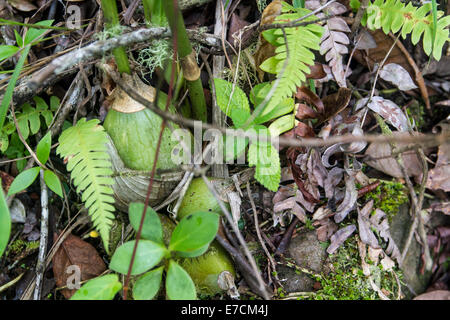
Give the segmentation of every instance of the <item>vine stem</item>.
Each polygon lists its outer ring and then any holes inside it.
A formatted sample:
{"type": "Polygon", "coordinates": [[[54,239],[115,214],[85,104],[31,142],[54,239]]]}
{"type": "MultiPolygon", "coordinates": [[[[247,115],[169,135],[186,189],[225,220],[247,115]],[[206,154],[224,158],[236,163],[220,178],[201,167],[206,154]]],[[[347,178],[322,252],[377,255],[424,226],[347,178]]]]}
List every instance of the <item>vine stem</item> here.
{"type": "MultiPolygon", "coordinates": [[[[163,118],[163,119],[158,140],[153,164],[151,172],[150,180],[144,204],[144,208],[137,233],[132,255],[128,270],[123,289],[123,296],[124,300],[127,300],[128,292],[128,288],[132,269],[136,255],[138,244],[141,237],[144,222],[147,209],[149,205],[149,200],[153,185],[154,178],[156,170],[157,161],[159,156],[163,133],[166,126],[166,122],[167,120],[163,118]]],[[[174,83],[176,63],[176,58],[178,51],[178,36],[176,26],[172,29],[173,33],[173,49],[174,49],[169,87],[167,99],[166,101],[165,112],[167,112],[171,103],[174,83]]],[[[178,7],[177,0],[173,0],[175,9],[179,8],[178,7]]],[[[157,102],[158,97],[154,98],[157,102]]]]}

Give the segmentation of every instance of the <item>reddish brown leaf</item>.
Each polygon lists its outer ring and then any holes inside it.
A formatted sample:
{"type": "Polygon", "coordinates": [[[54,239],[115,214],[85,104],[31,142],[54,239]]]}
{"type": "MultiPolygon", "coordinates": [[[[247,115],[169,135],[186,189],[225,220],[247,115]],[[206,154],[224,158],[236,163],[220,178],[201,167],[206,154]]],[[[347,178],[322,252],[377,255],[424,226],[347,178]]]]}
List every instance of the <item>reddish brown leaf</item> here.
{"type": "Polygon", "coordinates": [[[298,106],[295,116],[298,120],[310,119],[314,119],[318,118],[319,115],[310,107],[305,104],[301,103],[299,103],[298,106]]]}
{"type": "Polygon", "coordinates": [[[311,91],[308,87],[304,86],[297,88],[297,92],[295,96],[298,100],[303,101],[307,103],[316,107],[317,111],[317,112],[322,113],[324,112],[324,105],[322,101],[318,95],[311,91]]]}
{"type": "MultiPolygon", "coordinates": [[[[59,287],[63,287],[68,285],[68,278],[74,275],[74,271],[67,268],[75,265],[79,267],[81,281],[87,280],[98,276],[106,270],[106,266],[99,254],[93,246],[76,236],[69,234],[60,247],[56,252],[53,258],[53,271],[56,281],[56,285],[59,287]]],[[[68,300],[75,293],[76,289],[64,289],[60,291],[68,300]]],[[[54,237],[54,241],[57,241],[58,236],[55,232],[54,237]]]]}
{"type": "Polygon", "coordinates": [[[326,72],[324,71],[323,66],[321,63],[317,62],[315,62],[315,64],[311,66],[309,66],[310,70],[310,73],[307,75],[306,76],[307,79],[321,79],[327,76],[326,72]]]}
{"type": "Polygon", "coordinates": [[[352,91],[350,89],[341,87],[338,92],[327,96],[322,99],[324,106],[324,113],[320,119],[320,124],[327,120],[331,118],[345,109],[348,105],[350,101],[352,95],[352,91]]]}

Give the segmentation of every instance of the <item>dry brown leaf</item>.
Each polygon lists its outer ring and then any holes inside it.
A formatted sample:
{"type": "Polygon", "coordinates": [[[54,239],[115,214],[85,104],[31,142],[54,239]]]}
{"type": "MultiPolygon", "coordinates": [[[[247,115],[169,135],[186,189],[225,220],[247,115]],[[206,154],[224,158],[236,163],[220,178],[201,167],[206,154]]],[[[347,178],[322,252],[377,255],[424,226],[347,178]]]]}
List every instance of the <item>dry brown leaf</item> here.
{"type": "MultiPolygon", "coordinates": [[[[365,156],[369,158],[363,162],[366,164],[390,176],[397,178],[403,178],[402,172],[395,158],[391,156],[392,153],[390,144],[386,143],[371,143],[365,152],[365,156]]],[[[412,176],[419,177],[422,173],[422,165],[414,150],[410,150],[402,153],[401,157],[408,176],[412,176]]],[[[397,149],[405,149],[408,145],[404,143],[397,143],[397,149]]]]}
{"type": "Polygon", "coordinates": [[[27,12],[32,11],[38,9],[32,2],[34,1],[20,0],[7,0],[8,3],[13,7],[20,11],[27,12]]]}
{"type": "Polygon", "coordinates": [[[355,181],[354,177],[350,175],[346,175],[345,180],[345,195],[343,200],[336,210],[336,213],[334,217],[335,222],[338,223],[342,222],[344,218],[348,215],[348,213],[354,209],[358,196],[358,192],[356,188],[355,181]]]}
{"type": "MultiPolygon", "coordinates": [[[[441,189],[446,192],[450,192],[450,143],[445,143],[439,147],[438,154],[438,158],[435,167],[429,171],[428,178],[426,186],[431,189],[441,189]]],[[[443,131],[450,131],[450,124],[446,123],[441,123],[432,131],[437,132],[437,129],[443,131]]]]}
{"type": "Polygon", "coordinates": [[[367,107],[381,116],[385,120],[392,125],[398,130],[402,132],[407,132],[409,127],[407,118],[401,109],[393,102],[380,96],[373,96],[369,103],[367,103],[369,98],[364,98],[357,101],[355,108],[356,111],[360,109],[367,105],[367,107]]]}
{"type": "MultiPolygon", "coordinates": [[[[106,266],[99,254],[93,246],[76,236],[69,234],[55,254],[52,261],[53,263],[53,271],[56,281],[56,285],[59,287],[65,287],[68,283],[68,278],[74,274],[73,270],[68,272],[68,267],[76,265],[80,270],[81,282],[98,276],[106,270],[106,266]]],[[[60,290],[67,300],[76,292],[76,289],[66,289],[60,290]]],[[[54,241],[56,242],[58,237],[56,233],[54,235],[54,241]]]]}
{"type": "Polygon", "coordinates": [[[428,292],[417,296],[412,300],[450,300],[450,291],[446,290],[437,290],[435,291],[428,292]]]}
{"type": "Polygon", "coordinates": [[[374,201],[370,200],[360,211],[358,207],[358,225],[359,235],[362,242],[368,245],[373,248],[379,248],[378,240],[371,229],[370,225],[369,216],[372,210],[373,205],[374,201]]]}
{"type": "Polygon", "coordinates": [[[322,123],[333,117],[337,114],[344,110],[348,105],[350,101],[352,95],[352,91],[350,89],[341,87],[338,92],[327,96],[322,99],[324,106],[325,111],[323,115],[320,119],[319,123],[322,123]]]}
{"type": "Polygon", "coordinates": [[[327,249],[327,253],[329,254],[333,254],[345,241],[356,229],[356,226],[352,224],[346,227],[339,229],[336,233],[335,232],[331,238],[331,243],[327,249]]]}
{"type": "MultiPolygon", "coordinates": [[[[258,46],[257,50],[253,56],[255,61],[256,68],[260,79],[262,81],[264,76],[264,72],[259,67],[265,60],[275,55],[275,48],[260,34],[258,46]]],[[[270,3],[264,10],[261,16],[261,21],[260,25],[272,24],[277,16],[281,15],[282,6],[282,2],[279,0],[275,0],[270,3]]]]}
{"type": "Polygon", "coordinates": [[[401,65],[393,63],[389,63],[384,65],[380,71],[379,76],[384,80],[390,82],[396,86],[399,90],[405,91],[412,90],[417,88],[416,84],[412,80],[411,76],[401,65]]]}
{"type": "MultiPolygon", "coordinates": [[[[345,70],[344,71],[343,55],[347,54],[348,50],[347,46],[350,42],[346,33],[352,32],[343,18],[337,16],[346,12],[347,8],[342,3],[335,2],[323,9],[323,13],[316,14],[318,18],[322,18],[325,14],[333,16],[332,18],[326,20],[324,27],[325,30],[321,40],[320,53],[325,56],[325,59],[331,68],[334,78],[340,87],[346,87],[345,70]]],[[[318,8],[326,2],[314,1],[306,1],[305,6],[308,9],[313,10],[318,8]]]]}

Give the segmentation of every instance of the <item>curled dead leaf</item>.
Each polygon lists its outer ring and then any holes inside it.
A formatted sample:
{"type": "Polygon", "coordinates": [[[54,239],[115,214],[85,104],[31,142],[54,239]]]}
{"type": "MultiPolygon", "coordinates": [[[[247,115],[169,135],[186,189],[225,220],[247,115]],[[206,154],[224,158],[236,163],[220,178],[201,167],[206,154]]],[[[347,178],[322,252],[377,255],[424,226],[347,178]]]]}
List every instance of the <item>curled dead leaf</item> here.
{"type": "MultiPolygon", "coordinates": [[[[69,277],[73,276],[77,272],[79,272],[80,280],[83,281],[99,276],[106,270],[106,266],[102,259],[96,250],[92,245],[76,236],[69,234],[56,252],[53,258],[53,271],[56,281],[56,285],[59,287],[64,287],[71,284],[69,277]]],[[[67,288],[60,290],[67,300],[75,293],[76,289],[70,289],[67,288]]],[[[54,241],[56,242],[59,236],[55,233],[54,236],[54,241]]]]}

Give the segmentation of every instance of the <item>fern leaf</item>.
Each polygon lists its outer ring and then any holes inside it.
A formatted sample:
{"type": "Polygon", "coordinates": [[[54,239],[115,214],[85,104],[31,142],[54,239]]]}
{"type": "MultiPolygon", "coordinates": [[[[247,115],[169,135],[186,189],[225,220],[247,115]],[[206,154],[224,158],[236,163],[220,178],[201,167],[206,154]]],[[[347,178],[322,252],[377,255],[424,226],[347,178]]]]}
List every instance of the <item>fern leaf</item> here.
{"type": "Polygon", "coordinates": [[[428,56],[432,55],[436,60],[440,60],[442,53],[442,49],[446,41],[449,41],[449,31],[447,28],[450,24],[450,16],[441,17],[444,15],[444,11],[437,11],[436,16],[431,13],[432,7],[432,3],[426,3],[418,8],[414,7],[410,2],[406,5],[399,0],[376,0],[368,6],[365,18],[362,23],[372,30],[381,28],[385,34],[391,32],[395,33],[400,31],[403,38],[411,33],[411,40],[414,45],[422,38],[424,51],[428,56]]]}
{"type": "Polygon", "coordinates": [[[111,176],[113,172],[110,157],[106,151],[107,135],[103,127],[99,125],[99,120],[95,119],[88,121],[82,117],[75,126],[67,129],[62,133],[59,139],[59,145],[56,152],[67,161],[67,168],[71,173],[71,178],[78,193],[82,193],[82,200],[89,212],[95,227],[99,232],[103,240],[105,249],[108,249],[109,237],[109,233],[114,217],[114,204],[113,192],[111,185],[115,182],[111,176]]]}
{"type": "MultiPolygon", "coordinates": [[[[291,96],[306,79],[306,75],[310,72],[309,65],[314,65],[314,53],[310,50],[320,50],[319,44],[324,28],[316,24],[309,24],[311,25],[289,28],[285,28],[285,37],[281,29],[270,30],[263,32],[263,36],[272,44],[276,47],[274,56],[266,60],[261,64],[260,68],[267,72],[277,74],[277,80],[279,81],[270,101],[270,106],[275,106],[284,99],[291,96]]],[[[286,23],[297,19],[311,12],[310,10],[295,8],[283,1],[283,14],[277,17],[275,23],[286,23]]],[[[312,16],[303,21],[317,20],[317,17],[312,16]]],[[[266,109],[265,113],[271,111],[266,109]]]]}
{"type": "MultiPolygon", "coordinates": [[[[324,13],[317,14],[318,19],[326,16],[324,14],[336,16],[326,20],[324,27],[324,33],[321,40],[320,49],[320,54],[325,55],[325,59],[328,63],[331,69],[333,76],[340,87],[346,87],[344,64],[343,56],[349,52],[347,46],[350,42],[346,33],[351,32],[345,20],[337,16],[346,13],[347,9],[342,3],[335,2],[326,7],[323,11],[324,13]]],[[[324,4],[316,0],[311,0],[306,2],[306,8],[313,10],[317,9],[324,4]]]]}
{"type": "MultiPolygon", "coordinates": [[[[18,123],[18,126],[25,140],[28,138],[30,134],[33,135],[39,131],[41,127],[41,117],[43,118],[48,128],[53,119],[53,113],[52,115],[54,99],[58,99],[56,97],[52,97],[52,107],[49,111],[49,107],[45,101],[41,98],[36,96],[34,99],[36,106],[34,109],[29,103],[26,103],[21,107],[22,111],[16,114],[16,118],[18,123]]],[[[12,120],[7,124],[5,125],[2,131],[8,135],[9,135],[16,131],[14,122],[12,120]]]]}

